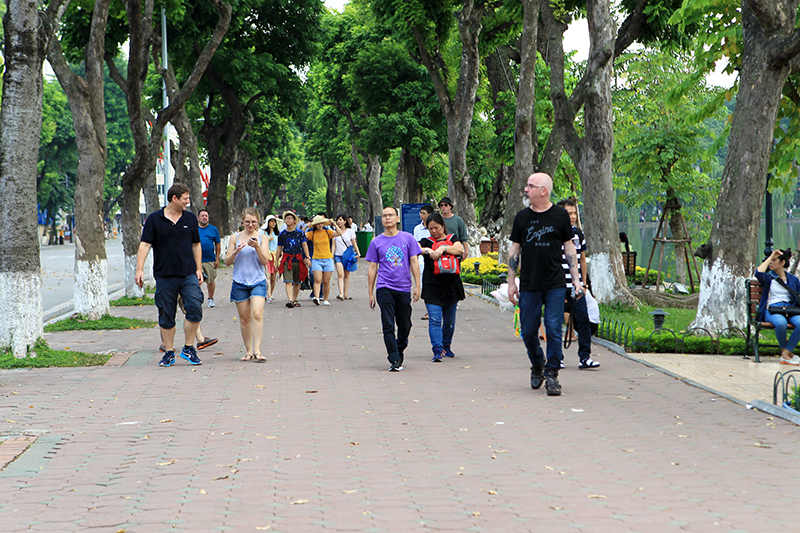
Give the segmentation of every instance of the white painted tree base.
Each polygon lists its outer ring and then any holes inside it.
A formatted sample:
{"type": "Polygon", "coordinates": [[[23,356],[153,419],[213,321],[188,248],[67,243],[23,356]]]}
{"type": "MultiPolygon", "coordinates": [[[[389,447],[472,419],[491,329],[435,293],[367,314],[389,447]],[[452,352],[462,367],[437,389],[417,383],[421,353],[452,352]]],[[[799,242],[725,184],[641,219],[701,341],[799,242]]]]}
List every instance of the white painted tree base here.
{"type": "Polygon", "coordinates": [[[744,277],[735,275],[731,268],[718,258],[710,268],[704,261],[701,279],[697,315],[691,327],[703,327],[715,335],[728,327],[737,327],[745,331],[747,327],[747,314],[746,310],[749,303],[749,296],[746,289],[744,277]]]}
{"type": "Polygon", "coordinates": [[[621,300],[628,301],[623,292],[619,287],[613,274],[611,258],[610,253],[600,252],[591,255],[591,260],[588,266],[590,272],[592,288],[592,294],[599,303],[610,303],[621,300]]]}
{"type": "Polygon", "coordinates": [[[0,322],[0,346],[10,346],[14,357],[23,358],[27,356],[29,350],[43,333],[43,317],[41,292],[42,286],[40,273],[1,272],[0,277],[0,314],[3,318],[0,322]]]}
{"type": "Polygon", "coordinates": [[[99,261],[76,261],[74,279],[74,305],[75,313],[85,316],[88,320],[97,320],[110,312],[108,296],[107,269],[107,260],[103,259],[99,261]]]}
{"type": "Polygon", "coordinates": [[[125,294],[127,297],[134,298],[142,298],[144,295],[144,290],[136,285],[135,280],[135,275],[137,259],[137,255],[131,256],[126,255],[124,258],[124,272],[125,294]]]}

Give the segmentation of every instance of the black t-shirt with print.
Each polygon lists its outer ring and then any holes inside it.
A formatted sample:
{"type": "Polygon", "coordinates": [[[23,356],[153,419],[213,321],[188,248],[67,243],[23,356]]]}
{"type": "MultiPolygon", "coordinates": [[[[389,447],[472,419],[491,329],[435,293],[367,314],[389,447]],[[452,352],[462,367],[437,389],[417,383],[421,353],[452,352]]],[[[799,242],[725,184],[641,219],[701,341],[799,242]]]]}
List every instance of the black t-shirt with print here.
{"type": "Polygon", "coordinates": [[[520,263],[518,272],[521,291],[542,291],[566,286],[563,268],[561,264],[563,243],[572,239],[573,233],[568,212],[563,208],[554,204],[548,210],[538,213],[527,207],[516,214],[511,234],[511,241],[521,245],[520,263]]]}

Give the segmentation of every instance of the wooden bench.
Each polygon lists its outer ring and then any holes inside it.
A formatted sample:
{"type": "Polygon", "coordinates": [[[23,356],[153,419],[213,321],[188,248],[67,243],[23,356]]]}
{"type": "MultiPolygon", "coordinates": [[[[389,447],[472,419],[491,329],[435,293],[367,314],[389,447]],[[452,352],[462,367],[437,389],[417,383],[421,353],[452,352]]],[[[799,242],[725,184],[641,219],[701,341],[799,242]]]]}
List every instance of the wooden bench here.
{"type": "MultiPolygon", "coordinates": [[[[769,322],[764,322],[757,320],[758,309],[764,288],[757,279],[747,279],[746,282],[747,293],[749,294],[748,311],[748,320],[747,337],[745,349],[745,355],[749,354],[748,349],[750,345],[752,336],[752,347],[756,362],[760,363],[759,350],[759,346],[780,347],[776,344],[759,344],[759,337],[761,329],[770,329],[774,330],[774,326],[769,322]],[[751,330],[753,333],[751,337],[751,330]]],[[[789,322],[788,329],[794,329],[793,325],[789,322]]]]}
{"type": "Polygon", "coordinates": [[[636,263],[637,251],[625,252],[621,252],[625,275],[626,276],[635,276],[636,263]]]}

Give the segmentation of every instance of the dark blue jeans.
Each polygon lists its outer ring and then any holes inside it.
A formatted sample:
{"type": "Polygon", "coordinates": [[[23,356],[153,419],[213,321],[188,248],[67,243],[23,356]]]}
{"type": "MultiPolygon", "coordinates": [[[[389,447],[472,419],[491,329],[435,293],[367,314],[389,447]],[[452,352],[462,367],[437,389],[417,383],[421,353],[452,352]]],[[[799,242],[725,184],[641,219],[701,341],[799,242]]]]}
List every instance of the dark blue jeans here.
{"type": "Polygon", "coordinates": [[[408,339],[411,327],[411,292],[404,292],[386,288],[378,288],[376,292],[376,300],[380,308],[384,342],[386,347],[389,363],[394,364],[401,364],[401,356],[408,345],[408,339]],[[396,337],[395,334],[395,324],[396,326],[396,337]]]}
{"type": "Polygon", "coordinates": [[[542,291],[535,291],[531,292],[523,291],[519,292],[520,322],[521,335],[525,344],[532,367],[558,371],[562,357],[562,325],[566,291],[565,287],[542,291]],[[544,306],[544,321],[547,338],[547,356],[546,361],[538,337],[538,331],[542,316],[542,306],[544,306]]]}
{"type": "Polygon", "coordinates": [[[440,306],[426,303],[426,307],[429,317],[429,336],[434,354],[438,353],[442,354],[445,349],[450,349],[454,334],[457,306],[457,302],[447,306],[440,306]]]}
{"type": "Polygon", "coordinates": [[[178,294],[182,297],[185,310],[185,320],[199,323],[202,319],[202,305],[204,298],[196,274],[185,277],[156,277],[156,284],[155,303],[158,309],[159,326],[164,329],[172,329],[176,326],[175,318],[178,294]]]}

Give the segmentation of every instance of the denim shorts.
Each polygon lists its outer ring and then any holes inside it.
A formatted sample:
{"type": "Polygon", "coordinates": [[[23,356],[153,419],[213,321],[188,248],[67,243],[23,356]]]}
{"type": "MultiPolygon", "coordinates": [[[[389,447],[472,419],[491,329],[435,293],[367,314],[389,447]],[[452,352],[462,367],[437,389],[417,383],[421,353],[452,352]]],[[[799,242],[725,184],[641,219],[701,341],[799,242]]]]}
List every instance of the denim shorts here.
{"type": "Polygon", "coordinates": [[[312,258],[312,266],[311,271],[334,272],[334,263],[333,258],[320,259],[312,258]]]}
{"type": "Polygon", "coordinates": [[[343,262],[342,257],[344,256],[340,255],[334,255],[334,263],[337,264],[342,264],[343,262]]]}
{"type": "Polygon", "coordinates": [[[235,281],[232,282],[231,293],[230,298],[231,302],[236,303],[244,302],[253,297],[259,297],[266,298],[267,294],[267,284],[265,280],[255,285],[250,286],[239,283],[235,281]]]}
{"type": "Polygon", "coordinates": [[[176,326],[175,318],[178,296],[183,300],[185,311],[185,319],[190,322],[200,322],[202,318],[202,305],[204,297],[195,274],[185,277],[156,277],[156,285],[155,302],[158,309],[158,316],[159,326],[164,329],[172,329],[176,326]]]}

